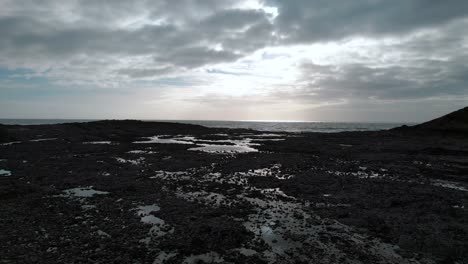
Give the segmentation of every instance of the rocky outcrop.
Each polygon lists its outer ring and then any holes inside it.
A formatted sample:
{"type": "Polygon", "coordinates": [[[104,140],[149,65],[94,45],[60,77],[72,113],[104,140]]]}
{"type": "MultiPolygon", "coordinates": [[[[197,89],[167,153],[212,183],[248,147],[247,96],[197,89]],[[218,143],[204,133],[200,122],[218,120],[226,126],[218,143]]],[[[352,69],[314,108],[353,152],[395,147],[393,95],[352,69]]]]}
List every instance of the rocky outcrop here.
{"type": "Polygon", "coordinates": [[[423,123],[419,125],[415,126],[415,128],[444,131],[464,132],[468,132],[468,107],[464,108],[456,111],[433,120],[423,123]]]}

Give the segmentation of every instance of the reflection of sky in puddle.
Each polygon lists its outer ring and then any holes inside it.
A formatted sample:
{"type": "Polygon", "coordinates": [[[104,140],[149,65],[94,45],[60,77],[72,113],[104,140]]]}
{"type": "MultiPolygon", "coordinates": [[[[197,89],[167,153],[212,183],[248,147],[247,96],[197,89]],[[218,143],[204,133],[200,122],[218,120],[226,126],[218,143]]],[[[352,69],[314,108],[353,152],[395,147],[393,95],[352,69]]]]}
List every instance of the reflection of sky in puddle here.
{"type": "Polygon", "coordinates": [[[246,173],[248,176],[273,177],[274,177],[281,180],[286,180],[294,177],[294,175],[293,175],[282,173],[282,169],[281,171],[282,165],[280,164],[274,164],[272,167],[268,168],[264,168],[252,170],[250,170],[246,173]]]}
{"type": "MultiPolygon", "coordinates": [[[[376,240],[369,241],[366,237],[361,236],[349,227],[329,219],[323,220],[312,212],[313,208],[324,207],[346,207],[350,204],[310,203],[287,195],[279,188],[259,188],[249,184],[249,177],[272,177],[287,179],[281,171],[283,167],[279,164],[275,164],[271,167],[227,174],[208,170],[202,171],[202,177],[191,177],[196,174],[196,169],[185,172],[157,172],[156,178],[178,183],[188,180],[192,182],[183,183],[184,187],[177,188],[176,195],[184,200],[216,208],[220,206],[237,208],[238,204],[244,207],[248,204],[252,211],[244,218],[236,219],[249,231],[256,236],[253,240],[244,244],[242,248],[230,249],[231,253],[238,252],[246,256],[252,256],[256,255],[268,263],[292,263],[291,259],[314,263],[308,250],[310,245],[324,253],[317,259],[321,260],[331,258],[336,259],[345,258],[354,260],[355,257],[344,250],[334,241],[322,238],[322,233],[341,241],[351,241],[353,247],[377,257],[381,257],[386,260],[392,259],[394,263],[401,263],[401,259],[393,250],[393,246],[376,240]],[[213,183],[233,186],[224,186],[227,192],[218,193],[214,192],[213,183]],[[261,240],[269,249],[257,246],[261,240]]],[[[217,262],[212,258],[204,259],[197,255],[186,258],[186,263],[209,262],[217,262]]],[[[323,197],[331,197],[328,193],[323,197]]],[[[366,167],[366,172],[370,172],[366,167]]]]}
{"type": "MultiPolygon", "coordinates": [[[[279,188],[268,188],[264,189],[258,189],[262,194],[271,195],[278,197],[281,197],[288,198],[293,200],[297,199],[295,197],[287,195],[279,188]]],[[[258,188],[252,187],[252,189],[256,189],[258,188]]]]}
{"type": "Polygon", "coordinates": [[[103,195],[108,194],[108,192],[95,190],[94,190],[91,185],[90,187],[83,187],[68,189],[63,191],[64,194],[59,196],[72,197],[76,197],[87,198],[92,197],[95,195],[103,195]]]}
{"type": "Polygon", "coordinates": [[[244,226],[263,240],[266,244],[270,246],[272,255],[267,252],[266,256],[275,260],[275,254],[284,256],[288,252],[294,252],[294,250],[302,247],[304,243],[285,238],[286,233],[301,234],[308,233],[308,236],[313,236],[315,232],[311,229],[307,230],[307,219],[311,217],[301,210],[300,205],[295,203],[278,201],[270,198],[263,199],[257,198],[253,198],[242,195],[238,197],[252,204],[256,208],[257,213],[249,215],[248,221],[244,223],[244,226]],[[302,214],[302,218],[295,217],[302,214]]]}
{"type": "Polygon", "coordinates": [[[140,150],[133,150],[126,152],[129,154],[154,154],[158,153],[154,151],[140,150]]]}
{"type": "Polygon", "coordinates": [[[97,207],[94,205],[89,205],[85,204],[80,207],[84,210],[89,210],[94,209],[97,207]]]}
{"type": "Polygon", "coordinates": [[[148,137],[146,141],[137,141],[133,143],[144,144],[154,143],[165,144],[194,144],[192,141],[195,139],[192,137],[184,137],[168,138],[164,138],[169,136],[160,135],[162,136],[158,136],[148,137]]]}
{"type": "Polygon", "coordinates": [[[191,148],[188,150],[195,151],[200,151],[210,153],[243,153],[254,152],[258,152],[258,150],[254,148],[250,147],[246,145],[219,145],[201,144],[202,145],[201,147],[191,148]]]}
{"type": "Polygon", "coordinates": [[[97,230],[96,234],[99,236],[107,238],[108,238],[112,237],[107,233],[101,230],[97,230]]]}
{"type": "Polygon", "coordinates": [[[251,139],[249,140],[256,141],[283,141],[286,139],[280,138],[270,139],[256,138],[255,139],[251,139]]]}
{"type": "Polygon", "coordinates": [[[439,180],[438,180],[434,182],[433,185],[438,186],[444,188],[454,189],[455,190],[468,192],[468,189],[463,186],[460,185],[460,183],[447,181],[439,180]]]}
{"type": "Polygon", "coordinates": [[[245,256],[253,256],[259,253],[255,250],[246,248],[236,248],[231,251],[236,251],[245,256]]]}
{"type": "Polygon", "coordinates": [[[286,249],[291,248],[286,240],[284,240],[282,236],[274,232],[272,228],[268,226],[262,226],[260,229],[262,239],[272,248],[275,253],[283,254],[286,249]]]}
{"type": "MultiPolygon", "coordinates": [[[[359,167],[359,170],[355,172],[334,171],[327,171],[327,173],[332,174],[338,176],[350,176],[357,177],[361,179],[383,179],[381,178],[393,179],[393,177],[391,177],[385,173],[379,173],[374,171],[370,171],[365,167],[359,167]]],[[[387,170],[381,169],[380,172],[384,172],[387,170]]]]}
{"type": "MultiPolygon", "coordinates": [[[[249,135],[249,138],[233,139],[221,139],[217,140],[207,139],[198,139],[192,136],[173,136],[175,137],[161,135],[145,138],[148,140],[133,142],[140,144],[158,143],[159,144],[182,144],[197,145],[194,147],[187,150],[198,151],[210,153],[239,153],[258,152],[258,149],[252,147],[262,145],[251,141],[279,141],[285,139],[277,138],[283,135],[270,134],[249,135]]],[[[219,136],[224,135],[226,134],[219,134],[219,136]]]]}
{"type": "Polygon", "coordinates": [[[83,144],[112,144],[112,142],[110,141],[93,141],[89,142],[83,142],[83,144]]]}
{"type": "Polygon", "coordinates": [[[16,141],[14,142],[0,143],[0,146],[7,146],[15,144],[19,144],[23,142],[20,141],[16,141]]]}
{"type": "Polygon", "coordinates": [[[141,222],[145,223],[146,224],[156,225],[161,225],[165,223],[162,219],[159,218],[152,215],[146,215],[142,217],[141,218],[141,222]]]}
{"type": "Polygon", "coordinates": [[[151,176],[150,179],[172,180],[176,181],[179,180],[186,180],[190,179],[189,172],[181,171],[174,172],[166,171],[155,171],[155,176],[151,176]]]}
{"type": "Polygon", "coordinates": [[[266,133],[260,134],[244,133],[243,135],[250,137],[256,137],[260,138],[269,137],[283,137],[286,135],[280,134],[270,134],[266,133]]]}
{"type": "Polygon", "coordinates": [[[30,142],[34,142],[49,141],[55,140],[58,138],[40,138],[42,139],[38,139],[30,140],[30,142]]]}
{"type": "Polygon", "coordinates": [[[137,209],[137,215],[142,216],[148,215],[152,212],[156,212],[160,210],[160,207],[154,204],[153,205],[139,206],[137,209]]]}
{"type": "MultiPolygon", "coordinates": [[[[148,234],[158,237],[164,236],[168,233],[173,233],[174,229],[167,225],[164,220],[155,216],[150,213],[155,212],[161,210],[159,206],[155,204],[152,205],[140,206],[135,210],[137,210],[136,214],[141,218],[141,222],[145,224],[152,225],[151,229],[150,229],[148,234]]],[[[146,238],[141,240],[146,243],[151,238],[146,238]]]]}
{"type": "Polygon", "coordinates": [[[11,171],[2,169],[0,169],[0,176],[10,176],[12,175],[11,171]]]}
{"type": "Polygon", "coordinates": [[[139,165],[143,163],[144,163],[145,158],[143,157],[137,158],[139,159],[131,160],[127,160],[122,158],[116,157],[118,158],[114,158],[120,163],[127,163],[135,165],[139,165]]]}

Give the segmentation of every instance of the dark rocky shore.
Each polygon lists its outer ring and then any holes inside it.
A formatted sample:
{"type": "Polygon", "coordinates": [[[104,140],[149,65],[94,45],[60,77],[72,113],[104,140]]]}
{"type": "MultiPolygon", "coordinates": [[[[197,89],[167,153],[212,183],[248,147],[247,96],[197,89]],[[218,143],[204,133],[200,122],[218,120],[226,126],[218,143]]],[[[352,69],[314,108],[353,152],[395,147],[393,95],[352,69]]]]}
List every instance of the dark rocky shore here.
{"type": "Polygon", "coordinates": [[[20,126],[0,126],[0,209],[0,263],[468,263],[468,154],[467,107],[451,116],[421,125],[374,132],[316,133],[266,133],[249,130],[215,129],[182,124],[133,121],[106,121],[52,125],[20,126]]]}

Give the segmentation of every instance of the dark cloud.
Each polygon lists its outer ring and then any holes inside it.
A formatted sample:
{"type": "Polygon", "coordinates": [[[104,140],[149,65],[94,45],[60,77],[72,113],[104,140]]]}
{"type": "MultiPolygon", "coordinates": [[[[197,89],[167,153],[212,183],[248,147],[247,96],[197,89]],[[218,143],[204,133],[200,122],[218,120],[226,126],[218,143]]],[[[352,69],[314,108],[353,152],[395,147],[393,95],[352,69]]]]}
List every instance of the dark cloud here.
{"type": "Polygon", "coordinates": [[[225,33],[223,32],[233,33],[229,31],[241,30],[242,28],[250,26],[259,22],[263,22],[265,18],[265,13],[257,10],[250,10],[232,9],[227,10],[223,10],[212,15],[203,20],[199,23],[199,27],[200,27],[206,31],[212,30],[218,33],[225,33]]]}
{"type": "Polygon", "coordinates": [[[262,48],[283,43],[296,44],[321,41],[331,41],[359,35],[372,37],[390,34],[401,34],[424,28],[437,27],[468,15],[468,2],[455,0],[442,1],[404,0],[389,1],[381,0],[360,0],[343,2],[339,0],[315,1],[297,0],[287,1],[267,0],[266,4],[278,7],[278,16],[273,20],[273,16],[263,10],[239,9],[236,5],[239,1],[192,0],[130,1],[32,1],[7,1],[4,5],[5,12],[0,13],[0,56],[25,62],[33,58],[67,58],[79,55],[98,56],[102,55],[129,56],[153,55],[156,61],[189,68],[215,63],[232,61],[262,48]],[[212,50],[216,46],[222,47],[223,50],[212,50]]]}
{"type": "Polygon", "coordinates": [[[407,33],[416,30],[440,25],[468,15],[468,2],[456,0],[439,1],[435,0],[396,0],[392,1],[382,0],[355,0],[351,1],[331,0],[293,0],[289,1],[267,0],[268,4],[279,7],[279,14],[275,22],[279,34],[283,36],[286,43],[300,43],[337,40],[352,36],[377,36],[407,33]]]}
{"type": "Polygon", "coordinates": [[[175,71],[173,67],[163,67],[161,68],[129,68],[121,69],[117,70],[117,74],[124,75],[131,78],[141,78],[158,76],[167,74],[175,71]]]}
{"type": "MultiPolygon", "coordinates": [[[[65,59],[80,55],[95,56],[133,56],[152,55],[157,63],[169,64],[182,67],[191,68],[209,64],[232,61],[266,45],[271,29],[271,25],[266,14],[261,11],[241,9],[228,9],[215,12],[219,8],[225,6],[214,1],[200,2],[197,8],[188,9],[200,1],[173,1],[149,2],[147,6],[152,16],[157,16],[157,12],[162,12],[160,18],[169,20],[154,25],[147,22],[136,28],[128,27],[122,28],[103,20],[115,10],[114,16],[126,14],[130,17],[131,11],[136,7],[130,7],[126,10],[128,1],[110,4],[89,2],[89,6],[79,5],[78,20],[70,23],[45,20],[42,16],[14,16],[0,17],[0,56],[26,61],[38,56],[45,58],[57,58],[65,59]],[[204,17],[190,18],[186,21],[178,18],[186,16],[184,11],[194,15],[198,9],[206,11],[204,17]],[[99,14],[91,14],[102,9],[101,21],[94,21],[99,18],[99,14]],[[223,50],[214,50],[219,45],[223,50]],[[159,6],[167,9],[159,10],[159,6]],[[178,16],[170,12],[177,12],[178,16]]],[[[37,13],[36,8],[31,8],[32,15],[37,13]]],[[[54,8],[49,11],[54,14],[54,8]]]]}
{"type": "Polygon", "coordinates": [[[307,64],[303,66],[303,76],[302,82],[305,84],[301,92],[294,95],[306,100],[307,98],[315,100],[350,99],[394,100],[411,99],[421,99],[445,96],[458,96],[468,94],[468,79],[464,73],[468,72],[468,66],[465,62],[467,57],[448,63],[443,61],[428,60],[421,62],[422,66],[405,66],[372,67],[360,64],[353,64],[338,66],[320,66],[312,64],[307,64]]]}
{"type": "Polygon", "coordinates": [[[208,64],[210,64],[235,60],[237,58],[241,57],[241,54],[237,54],[233,52],[223,50],[219,51],[202,47],[188,47],[183,49],[170,51],[168,53],[155,56],[154,60],[157,62],[164,62],[171,63],[188,68],[193,68],[208,64]]]}

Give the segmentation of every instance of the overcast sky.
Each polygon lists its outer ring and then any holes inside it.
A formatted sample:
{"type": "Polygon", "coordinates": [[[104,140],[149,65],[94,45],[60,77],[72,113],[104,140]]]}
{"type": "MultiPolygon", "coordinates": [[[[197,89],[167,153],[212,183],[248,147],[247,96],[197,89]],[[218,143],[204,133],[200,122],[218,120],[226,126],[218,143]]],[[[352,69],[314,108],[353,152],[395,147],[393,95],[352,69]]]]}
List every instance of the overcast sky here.
{"type": "Polygon", "coordinates": [[[355,121],[415,122],[424,121],[468,105],[468,1],[462,0],[249,0],[175,0],[143,1],[115,0],[111,1],[85,0],[0,0],[0,118],[98,118],[253,120],[355,121]]]}

